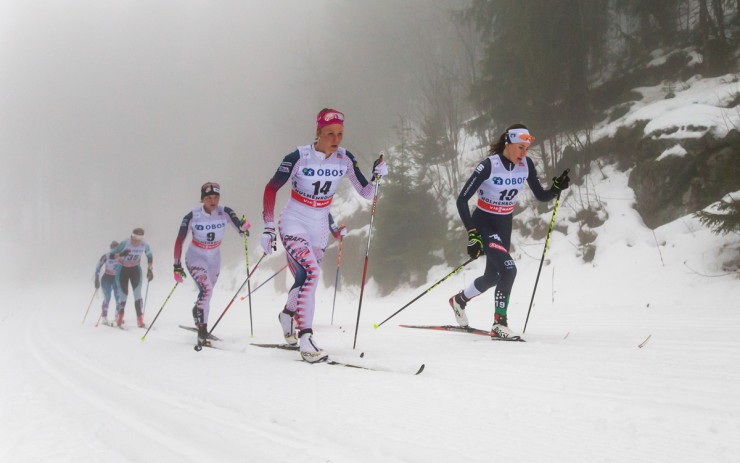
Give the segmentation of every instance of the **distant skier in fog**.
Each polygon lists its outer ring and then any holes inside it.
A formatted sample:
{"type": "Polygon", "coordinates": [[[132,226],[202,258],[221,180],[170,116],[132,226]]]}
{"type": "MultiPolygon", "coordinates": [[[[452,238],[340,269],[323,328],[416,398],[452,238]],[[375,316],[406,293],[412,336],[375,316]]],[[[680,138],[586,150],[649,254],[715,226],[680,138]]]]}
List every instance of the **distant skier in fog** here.
{"type": "Polygon", "coordinates": [[[116,322],[117,326],[122,327],[124,323],[124,313],[128,295],[129,282],[134,290],[134,300],[138,326],[144,329],[143,310],[143,302],[141,294],[142,280],[142,272],[140,264],[142,256],[146,255],[148,260],[147,281],[151,281],[153,277],[153,255],[148,244],[144,242],[144,230],[136,227],[132,232],[130,238],[120,243],[111,253],[121,258],[121,266],[118,270],[116,276],[117,289],[119,293],[116,322]]]}
{"type": "Polygon", "coordinates": [[[121,261],[111,251],[118,247],[119,243],[113,240],[110,245],[110,251],[101,256],[96,266],[94,282],[96,290],[102,286],[104,298],[102,306],[101,322],[106,325],[110,324],[107,318],[109,303],[113,292],[117,307],[119,298],[116,288],[116,274],[121,265],[121,261]],[[101,268],[104,268],[103,277],[99,277],[101,268]]]}

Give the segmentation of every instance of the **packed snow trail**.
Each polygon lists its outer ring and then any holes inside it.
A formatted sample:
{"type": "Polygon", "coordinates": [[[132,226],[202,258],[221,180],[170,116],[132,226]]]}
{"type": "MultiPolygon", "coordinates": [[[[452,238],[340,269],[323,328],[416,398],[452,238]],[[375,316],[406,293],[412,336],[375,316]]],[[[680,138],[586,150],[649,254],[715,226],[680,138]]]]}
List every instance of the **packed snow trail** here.
{"type": "MultiPolygon", "coordinates": [[[[219,330],[223,340],[246,349],[242,352],[207,349],[200,353],[192,352],[195,335],[177,326],[190,324],[187,292],[176,299],[171,311],[164,312],[143,343],[140,329],[119,330],[79,323],[81,307],[65,301],[81,301],[82,290],[59,288],[13,299],[3,310],[0,333],[7,345],[1,352],[3,375],[0,391],[3,395],[0,454],[2,462],[68,461],[176,461],[221,462],[225,461],[404,462],[490,461],[492,457],[522,461],[733,461],[740,450],[736,437],[740,424],[740,368],[736,359],[740,356],[740,314],[725,307],[701,307],[702,318],[694,317],[696,308],[652,304],[650,308],[597,306],[588,304],[549,308],[537,307],[524,343],[501,343],[464,333],[412,330],[391,325],[377,330],[365,322],[357,339],[367,359],[383,364],[426,363],[424,374],[417,376],[304,364],[297,353],[249,346],[249,342],[281,342],[281,335],[272,306],[276,297],[268,292],[255,298],[255,338],[248,338],[248,313],[237,309],[219,330]],[[691,332],[712,333],[711,338],[687,337],[687,320],[692,320],[691,332]],[[652,339],[643,349],[637,347],[649,334],[652,339]]],[[[341,353],[351,352],[352,330],[354,314],[344,300],[335,326],[328,326],[329,311],[320,312],[316,331],[325,350],[341,353]]],[[[399,316],[399,324],[447,324],[455,322],[445,300],[399,316]]],[[[405,294],[367,305],[368,319],[380,318],[409,297],[405,294]]],[[[471,310],[471,324],[487,326],[485,309],[471,310]]],[[[525,311],[515,306],[510,325],[520,326],[525,311]]],[[[166,295],[166,288],[152,288],[152,297],[166,295]]],[[[230,297],[224,290],[219,305],[230,297]]]]}

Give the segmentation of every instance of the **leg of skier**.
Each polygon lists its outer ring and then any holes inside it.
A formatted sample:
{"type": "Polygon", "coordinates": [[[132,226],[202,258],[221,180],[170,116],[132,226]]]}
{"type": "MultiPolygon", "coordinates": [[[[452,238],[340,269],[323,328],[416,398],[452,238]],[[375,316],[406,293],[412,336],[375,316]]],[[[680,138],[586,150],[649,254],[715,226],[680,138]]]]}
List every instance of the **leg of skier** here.
{"type": "Polygon", "coordinates": [[[141,292],[143,279],[142,276],[142,271],[140,265],[132,268],[131,282],[133,287],[135,304],[135,309],[137,317],[137,323],[138,327],[142,328],[144,327],[143,314],[143,300],[141,292]]]}
{"type": "Polygon", "coordinates": [[[209,274],[207,262],[203,259],[191,256],[189,251],[186,257],[186,266],[188,270],[199,290],[198,296],[195,304],[193,308],[193,314],[194,322],[198,330],[198,342],[202,345],[208,345],[207,335],[208,333],[207,325],[208,315],[214,284],[211,279],[209,274]]]}
{"type": "Polygon", "coordinates": [[[113,276],[107,274],[102,277],[101,281],[101,285],[103,290],[104,299],[102,305],[101,322],[105,325],[109,324],[107,316],[108,314],[108,310],[112,293],[115,289],[115,284],[113,276]]]}
{"type": "Polygon", "coordinates": [[[292,262],[291,266],[296,269],[296,280],[289,293],[288,302],[285,309],[288,313],[295,313],[294,318],[299,331],[300,352],[303,359],[311,363],[323,361],[328,358],[328,354],[317,345],[314,339],[312,326],[315,307],[315,296],[319,275],[319,260],[309,242],[307,233],[296,235],[283,235],[282,239],[289,258],[292,262]]]}
{"type": "Polygon", "coordinates": [[[117,274],[117,286],[119,297],[119,301],[117,309],[116,320],[117,326],[121,327],[124,322],[124,317],[125,307],[127,302],[128,290],[131,268],[127,267],[121,267],[117,274]]]}

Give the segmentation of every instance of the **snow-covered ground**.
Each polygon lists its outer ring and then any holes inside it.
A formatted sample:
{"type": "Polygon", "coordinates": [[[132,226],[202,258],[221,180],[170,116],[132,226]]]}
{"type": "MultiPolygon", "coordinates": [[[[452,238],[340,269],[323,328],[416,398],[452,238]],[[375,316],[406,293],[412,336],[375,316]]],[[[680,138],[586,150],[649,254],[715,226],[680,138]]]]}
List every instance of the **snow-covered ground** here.
{"type": "MultiPolygon", "coordinates": [[[[298,353],[250,346],[249,342],[280,342],[277,314],[285,300],[285,287],[268,284],[253,295],[254,337],[250,337],[248,303],[237,299],[214,333],[229,341],[229,350],[193,350],[195,335],[176,326],[191,323],[190,309],[196,294],[190,283],[178,288],[143,342],[143,329],[94,328],[101,300],[96,298],[84,324],[80,324],[92,292],[92,284],[49,286],[5,294],[0,316],[0,335],[6,344],[2,352],[0,462],[363,462],[606,461],[737,462],[740,451],[740,286],[738,278],[717,267],[719,253],[737,252],[737,238],[715,236],[689,216],[651,232],[632,209],[633,196],[624,174],[607,167],[590,178],[611,219],[599,229],[596,258],[586,265],[575,254],[575,227],[566,235],[554,232],[525,336],[527,343],[495,343],[482,336],[401,328],[397,324],[454,324],[446,299],[483,271],[480,260],[445,282],[377,330],[372,328],[426,288],[406,288],[380,299],[370,285],[363,304],[357,349],[352,349],[357,307],[356,291],[340,291],[333,326],[330,322],[333,288],[320,288],[315,330],[317,341],[333,355],[400,372],[370,371],[300,362],[298,353]],[[420,376],[403,373],[423,363],[427,366],[420,376]]],[[[510,327],[522,331],[543,245],[515,238],[519,271],[510,309],[510,327]]],[[[470,324],[488,330],[493,314],[491,293],[469,304],[470,324]]],[[[146,318],[151,322],[173,285],[163,278],[152,281],[146,318]]],[[[234,295],[227,282],[244,276],[223,277],[213,299],[212,323],[234,295]]],[[[558,224],[569,223],[568,195],[560,205],[558,224]]],[[[430,272],[429,285],[451,270],[453,265],[430,272]]],[[[271,274],[266,269],[255,272],[254,286],[271,274]]],[[[133,311],[128,308],[127,324],[134,325],[133,311]]]]}

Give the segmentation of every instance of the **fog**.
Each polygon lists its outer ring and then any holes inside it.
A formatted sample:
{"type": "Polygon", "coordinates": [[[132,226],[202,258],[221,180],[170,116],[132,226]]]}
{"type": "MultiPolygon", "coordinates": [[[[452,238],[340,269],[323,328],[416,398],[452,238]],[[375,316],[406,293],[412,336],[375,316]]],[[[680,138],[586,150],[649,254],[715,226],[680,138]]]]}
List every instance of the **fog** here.
{"type": "MultiPolygon", "coordinates": [[[[446,39],[439,23],[447,7],[468,2],[314,1],[245,2],[241,1],[48,1],[8,0],[0,3],[0,178],[5,206],[0,217],[2,229],[3,282],[92,277],[95,263],[112,239],[124,240],[134,227],[143,227],[155,256],[155,276],[170,278],[173,244],[181,218],[199,202],[199,185],[208,180],[222,183],[221,203],[247,215],[254,226],[250,247],[256,248],[261,230],[262,190],[284,155],[313,138],[315,112],[324,107],[334,107],[346,113],[345,146],[357,154],[362,169],[367,172],[374,156],[393,142],[398,117],[413,110],[418,78],[430,51],[446,39]]],[[[226,234],[223,263],[238,259],[241,245],[235,234],[226,234]]]]}

